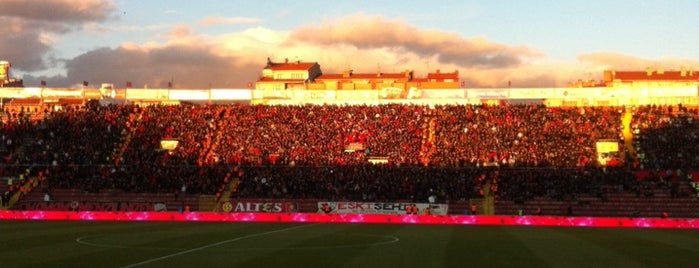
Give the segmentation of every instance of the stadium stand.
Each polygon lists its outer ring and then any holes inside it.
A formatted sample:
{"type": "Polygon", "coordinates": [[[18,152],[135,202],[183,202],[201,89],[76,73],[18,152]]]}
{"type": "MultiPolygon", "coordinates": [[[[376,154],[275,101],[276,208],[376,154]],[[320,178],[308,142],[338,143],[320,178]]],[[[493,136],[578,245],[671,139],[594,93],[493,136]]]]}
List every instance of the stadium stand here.
{"type": "Polygon", "coordinates": [[[400,104],[365,106],[304,105],[297,106],[225,105],[175,105],[169,106],[107,105],[90,102],[85,104],[33,109],[42,114],[6,110],[0,132],[4,148],[2,175],[12,177],[26,171],[31,178],[40,173],[45,177],[36,190],[25,195],[18,204],[43,200],[44,193],[50,193],[52,201],[135,202],[139,201],[164,203],[168,209],[197,208],[198,195],[215,195],[218,200],[224,192],[235,191],[233,198],[346,200],[365,201],[423,201],[433,194],[441,201],[453,204],[452,213],[460,213],[469,200],[491,194],[495,199],[495,214],[533,213],[538,207],[547,215],[568,214],[598,216],[653,216],[666,211],[677,217],[694,217],[698,199],[688,176],[699,161],[699,149],[679,144],[696,144],[696,111],[681,107],[638,107],[633,109],[632,126],[636,129],[635,152],[623,166],[599,168],[596,159],[595,142],[600,139],[621,141],[623,107],[586,107],[566,108],[535,105],[467,105],[427,106],[400,104]],[[159,148],[162,139],[179,141],[174,151],[159,148]],[[384,164],[374,165],[369,159],[381,159],[384,164]]]}

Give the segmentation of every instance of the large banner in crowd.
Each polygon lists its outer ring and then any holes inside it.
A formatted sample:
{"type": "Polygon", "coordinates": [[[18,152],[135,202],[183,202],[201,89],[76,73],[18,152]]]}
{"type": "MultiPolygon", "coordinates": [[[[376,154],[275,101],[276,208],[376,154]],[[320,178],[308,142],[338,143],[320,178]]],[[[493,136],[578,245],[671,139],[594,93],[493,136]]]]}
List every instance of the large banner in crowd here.
{"type": "Polygon", "coordinates": [[[346,214],[387,214],[402,215],[407,214],[408,207],[412,205],[416,205],[417,209],[416,214],[421,214],[423,215],[427,213],[427,208],[429,208],[429,214],[434,215],[447,215],[448,209],[448,204],[414,203],[402,203],[380,202],[318,202],[318,212],[323,213],[346,214]]]}

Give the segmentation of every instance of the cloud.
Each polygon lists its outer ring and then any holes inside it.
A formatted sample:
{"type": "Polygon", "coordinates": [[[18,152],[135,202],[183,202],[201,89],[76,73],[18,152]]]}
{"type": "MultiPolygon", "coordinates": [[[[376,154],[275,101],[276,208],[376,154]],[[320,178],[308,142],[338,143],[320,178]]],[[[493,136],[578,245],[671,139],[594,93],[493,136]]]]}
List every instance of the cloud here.
{"type": "Polygon", "coordinates": [[[88,23],[83,26],[83,30],[89,33],[104,34],[115,32],[154,32],[161,31],[169,29],[173,25],[167,24],[156,24],[140,26],[141,25],[134,25],[112,26],[107,26],[96,23],[88,23]]]}
{"type": "Polygon", "coordinates": [[[578,56],[578,60],[582,63],[591,65],[604,66],[608,69],[625,70],[644,70],[647,68],[656,68],[673,69],[677,70],[684,66],[699,66],[699,60],[666,58],[654,60],[619,53],[607,52],[595,52],[593,53],[582,54],[578,56]]]}
{"type": "MultiPolygon", "coordinates": [[[[47,66],[43,60],[43,55],[47,53],[51,49],[49,43],[39,41],[45,37],[42,37],[41,32],[33,31],[21,31],[15,32],[12,30],[9,31],[0,29],[0,51],[2,51],[2,60],[7,60],[11,62],[13,66],[13,69],[32,70],[39,70],[47,66]]],[[[7,21],[7,19],[0,18],[0,25],[7,21]]],[[[18,27],[23,28],[23,26],[18,27]]]]}
{"type": "Polygon", "coordinates": [[[27,20],[52,22],[53,23],[76,23],[92,21],[103,21],[107,18],[107,14],[113,10],[114,6],[111,1],[91,0],[54,0],[38,1],[16,0],[3,0],[0,10],[0,17],[12,17],[27,20]]]}
{"type": "MultiPolygon", "coordinates": [[[[513,87],[565,87],[567,83],[581,79],[600,79],[604,70],[628,65],[632,70],[642,69],[652,63],[679,66],[699,66],[699,62],[695,61],[645,59],[611,52],[589,52],[578,57],[577,61],[559,62],[552,61],[536,49],[524,46],[495,43],[484,37],[464,37],[457,34],[436,30],[418,28],[401,21],[362,15],[353,15],[336,21],[322,23],[318,26],[305,26],[289,31],[281,31],[260,26],[252,26],[244,30],[217,35],[204,34],[200,25],[206,18],[195,23],[171,25],[153,34],[153,39],[144,43],[123,43],[117,48],[98,48],[62,62],[66,69],[65,75],[53,77],[26,77],[27,84],[38,83],[39,79],[48,81],[51,86],[65,86],[89,80],[91,84],[112,83],[123,87],[126,81],[132,82],[135,87],[165,87],[172,79],[176,88],[244,88],[246,84],[257,80],[268,56],[277,62],[285,59],[318,62],[324,73],[340,73],[346,69],[352,69],[357,73],[392,72],[415,71],[416,76],[423,77],[439,68],[443,73],[458,70],[467,87],[506,87],[509,80],[513,87]]],[[[35,43],[38,47],[25,49],[37,51],[51,48],[41,43],[35,43]]],[[[41,38],[30,33],[24,39],[31,40],[41,38]]],[[[20,31],[14,34],[27,34],[20,31]]]]}
{"type": "Polygon", "coordinates": [[[226,25],[231,25],[252,24],[257,24],[263,21],[257,18],[239,17],[227,17],[209,16],[199,20],[197,24],[200,26],[226,25]]]}
{"type": "Polygon", "coordinates": [[[217,36],[210,36],[198,33],[195,29],[185,24],[179,24],[170,27],[167,32],[159,34],[155,38],[160,42],[150,41],[143,44],[125,43],[116,48],[103,47],[86,52],[74,58],[65,60],[64,64],[66,71],[65,75],[53,76],[25,76],[25,84],[37,84],[42,79],[52,86],[68,86],[88,80],[93,85],[104,83],[112,83],[123,88],[127,80],[137,87],[164,88],[172,79],[174,88],[243,88],[250,82],[255,82],[259,76],[262,68],[266,62],[267,52],[275,49],[288,35],[262,28],[253,28],[240,32],[217,36]]]}
{"type": "Polygon", "coordinates": [[[31,78],[35,80],[47,80],[50,85],[70,85],[80,81],[88,81],[95,86],[101,83],[113,83],[119,87],[123,87],[127,81],[132,82],[135,87],[165,88],[169,82],[173,82],[173,86],[177,88],[219,88],[244,87],[247,82],[254,82],[254,80],[244,80],[244,78],[256,78],[259,73],[261,64],[255,65],[247,65],[234,57],[223,57],[214,53],[209,45],[195,46],[172,44],[156,47],[127,45],[116,48],[101,48],[90,51],[65,62],[66,76],[31,78]]]}
{"type": "Polygon", "coordinates": [[[59,41],[59,35],[72,31],[76,27],[88,22],[105,21],[113,8],[111,1],[86,0],[57,0],[37,1],[3,0],[0,10],[0,32],[0,50],[3,54],[3,60],[9,60],[13,65],[13,69],[25,71],[35,71],[47,68],[46,59],[52,50],[52,45],[59,41]]]}
{"type": "Polygon", "coordinates": [[[326,21],[319,25],[308,25],[295,30],[291,35],[291,42],[303,42],[323,46],[349,45],[362,49],[372,49],[389,48],[415,54],[421,57],[428,57],[436,56],[440,63],[485,68],[506,68],[516,66],[523,63],[529,58],[542,56],[540,52],[524,46],[510,46],[489,41],[483,37],[466,38],[458,34],[435,30],[426,30],[415,27],[399,20],[391,20],[377,16],[369,16],[362,14],[356,14],[333,21],[326,21]]]}

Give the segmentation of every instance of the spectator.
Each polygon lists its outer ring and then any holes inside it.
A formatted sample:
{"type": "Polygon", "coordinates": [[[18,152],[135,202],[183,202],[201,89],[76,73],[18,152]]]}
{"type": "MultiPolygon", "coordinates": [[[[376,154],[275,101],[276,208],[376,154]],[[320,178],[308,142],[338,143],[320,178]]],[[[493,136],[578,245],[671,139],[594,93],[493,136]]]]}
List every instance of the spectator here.
{"type": "MultiPolygon", "coordinates": [[[[540,106],[506,106],[452,105],[432,107],[402,104],[343,106],[326,105],[318,106],[203,105],[152,106],[122,105],[102,106],[91,104],[45,109],[43,118],[33,120],[22,111],[10,113],[0,127],[0,140],[7,150],[2,160],[6,166],[2,171],[3,175],[16,176],[31,166],[47,167],[49,188],[80,188],[91,193],[104,189],[119,189],[129,192],[156,192],[200,194],[216,194],[234,167],[242,166],[246,172],[240,176],[238,196],[249,198],[316,198],[328,200],[384,201],[461,201],[490,194],[500,200],[529,200],[536,197],[572,201],[582,194],[601,194],[603,184],[623,185],[629,191],[636,183],[627,170],[611,168],[603,170],[595,167],[595,142],[600,139],[619,139],[621,128],[621,114],[618,107],[559,108],[540,106]],[[160,151],[159,142],[163,139],[177,139],[179,145],[171,152],[160,151]],[[368,158],[383,157],[389,162],[384,165],[367,164],[368,158]],[[347,152],[347,146],[361,144],[359,151],[347,152]]],[[[678,146],[677,142],[685,143],[696,142],[695,112],[683,108],[671,111],[664,108],[642,107],[636,110],[633,124],[642,133],[641,148],[646,157],[642,164],[660,169],[686,169],[699,163],[696,146],[678,146]],[[671,130],[655,134],[652,129],[671,126],[671,130]],[[659,151],[655,146],[671,146],[673,150],[659,151]],[[681,133],[694,133],[682,139],[681,133]],[[674,164],[665,159],[678,159],[674,164]]]]}

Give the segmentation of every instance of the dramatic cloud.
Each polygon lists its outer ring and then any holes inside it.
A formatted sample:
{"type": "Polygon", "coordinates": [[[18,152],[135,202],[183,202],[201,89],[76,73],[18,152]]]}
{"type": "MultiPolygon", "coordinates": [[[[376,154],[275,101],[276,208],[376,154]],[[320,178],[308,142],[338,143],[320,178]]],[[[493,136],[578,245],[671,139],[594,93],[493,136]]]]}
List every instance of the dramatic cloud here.
{"type": "Polygon", "coordinates": [[[111,1],[91,0],[52,0],[38,1],[16,0],[3,0],[0,10],[0,17],[11,17],[34,21],[45,21],[55,23],[77,23],[93,21],[102,21],[106,19],[108,14],[114,7],[111,1]]]}
{"type": "Polygon", "coordinates": [[[483,68],[506,68],[516,66],[523,63],[526,59],[540,56],[539,52],[523,46],[509,46],[492,42],[482,37],[466,38],[458,34],[434,30],[423,30],[397,20],[391,20],[381,17],[374,17],[358,14],[333,21],[325,22],[318,26],[311,25],[300,28],[294,31],[291,36],[291,42],[303,42],[325,46],[349,45],[362,49],[369,49],[390,48],[399,50],[403,52],[413,53],[421,57],[429,57],[436,56],[440,63],[483,68]]]}
{"type": "Polygon", "coordinates": [[[260,68],[264,63],[264,59],[258,59],[253,65],[233,54],[221,54],[220,49],[221,45],[218,40],[192,34],[191,29],[184,25],[177,25],[167,35],[168,41],[162,44],[154,43],[138,44],[126,43],[117,48],[99,48],[80,55],[65,62],[66,76],[48,77],[32,77],[30,83],[39,80],[45,80],[51,85],[72,85],[84,80],[95,86],[101,83],[113,83],[118,87],[124,87],[127,82],[131,82],[134,87],[166,88],[171,81],[174,88],[234,88],[245,87],[248,82],[254,82],[260,74],[260,68]]]}
{"type": "Polygon", "coordinates": [[[220,36],[209,36],[198,34],[186,24],[170,26],[169,32],[160,34],[164,41],[160,42],[151,41],[142,44],[124,43],[116,48],[103,47],[82,54],[64,62],[66,76],[25,76],[25,84],[38,84],[40,80],[45,80],[51,86],[68,86],[87,81],[94,86],[104,83],[113,83],[119,87],[124,87],[126,82],[132,82],[134,87],[164,88],[172,81],[174,88],[241,88],[257,80],[269,54],[265,52],[274,48],[284,36],[268,30],[252,29],[239,33],[220,36]]]}
{"type": "Polygon", "coordinates": [[[237,59],[232,57],[221,57],[212,53],[208,49],[201,47],[170,46],[154,49],[135,49],[127,47],[97,49],[74,58],[66,63],[67,77],[54,77],[49,80],[50,85],[62,84],[67,85],[73,84],[77,81],[89,81],[93,86],[102,83],[113,83],[120,87],[124,87],[126,82],[131,82],[136,87],[165,88],[171,81],[176,88],[222,88],[241,87],[246,86],[240,77],[256,77],[259,72],[260,65],[239,65],[237,59]]]}
{"type": "Polygon", "coordinates": [[[0,18],[0,25],[12,25],[12,27],[0,29],[0,53],[1,51],[0,59],[5,60],[9,60],[13,65],[13,69],[36,70],[43,68],[45,66],[42,56],[50,50],[50,44],[41,42],[41,33],[34,31],[23,31],[24,24],[20,22],[9,19],[0,18]],[[12,29],[14,26],[19,30],[12,29]]]}
{"type": "Polygon", "coordinates": [[[64,34],[87,22],[103,21],[107,19],[109,13],[114,8],[110,1],[86,0],[57,0],[37,1],[3,0],[0,9],[0,37],[0,53],[0,58],[11,61],[14,69],[26,71],[37,71],[47,67],[45,60],[47,54],[51,52],[52,46],[57,40],[57,34],[64,34]]]}
{"type": "MultiPolygon", "coordinates": [[[[140,44],[123,42],[117,47],[105,47],[86,52],[74,58],[63,61],[66,70],[65,76],[47,77],[25,76],[25,84],[38,84],[38,80],[45,80],[52,86],[66,86],[87,81],[92,85],[111,82],[122,88],[128,80],[136,87],[163,88],[172,80],[174,88],[241,88],[258,79],[268,56],[274,61],[295,60],[318,62],[324,73],[340,73],[348,68],[360,73],[415,71],[415,76],[422,77],[438,69],[444,72],[458,71],[468,87],[506,87],[511,83],[512,87],[565,87],[568,83],[582,79],[601,79],[603,70],[628,68],[635,70],[667,64],[666,69],[699,66],[697,61],[684,62],[679,60],[652,60],[608,52],[591,52],[581,55],[574,62],[555,62],[533,48],[492,42],[483,37],[465,37],[444,31],[419,29],[404,22],[362,15],[353,15],[316,26],[304,26],[288,32],[255,26],[239,31],[216,35],[205,34],[202,26],[226,23],[257,23],[252,19],[228,19],[211,17],[188,23],[158,26],[164,29],[154,29],[153,39],[140,44]]],[[[19,54],[51,49],[49,45],[56,38],[52,35],[41,35],[35,32],[14,31],[15,36],[23,37],[25,41],[40,40],[44,42],[34,42],[37,47],[21,46],[18,38],[13,49],[27,49],[19,54]]],[[[37,61],[22,63],[28,65],[42,63],[40,57],[22,59],[37,61]]],[[[23,29],[20,25],[9,29],[23,29]]]]}

